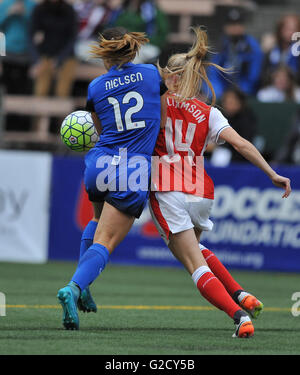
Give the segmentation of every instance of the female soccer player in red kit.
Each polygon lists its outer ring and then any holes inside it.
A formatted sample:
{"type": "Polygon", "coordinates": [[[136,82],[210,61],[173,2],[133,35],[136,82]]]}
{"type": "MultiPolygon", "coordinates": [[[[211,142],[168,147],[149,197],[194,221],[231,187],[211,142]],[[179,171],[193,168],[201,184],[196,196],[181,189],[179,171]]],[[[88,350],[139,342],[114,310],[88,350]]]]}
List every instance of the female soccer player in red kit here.
{"type": "MultiPolygon", "coordinates": [[[[215,99],[214,91],[207,77],[206,68],[212,64],[205,60],[208,50],[206,32],[199,28],[195,28],[196,40],[191,50],[184,54],[175,54],[169,59],[166,67],[160,69],[169,91],[166,127],[161,130],[157,141],[152,172],[152,191],[150,195],[150,208],[153,219],[161,235],[175,256],[186,268],[203,297],[219,309],[224,311],[234,320],[235,328],[234,337],[246,338],[254,335],[254,327],[248,314],[255,318],[261,312],[263,305],[257,298],[246,292],[233,278],[211,251],[199,244],[202,231],[211,230],[214,225],[209,218],[214,198],[214,185],[203,166],[203,155],[209,142],[221,143],[228,142],[243,156],[266,173],[274,185],[285,190],[283,199],[291,193],[290,180],[277,174],[268,164],[254,146],[236,133],[221,112],[213,106],[215,99]],[[212,92],[212,106],[208,105],[200,100],[200,88],[204,80],[212,92]]],[[[225,71],[221,67],[214,65],[218,70],[225,71]]]]}

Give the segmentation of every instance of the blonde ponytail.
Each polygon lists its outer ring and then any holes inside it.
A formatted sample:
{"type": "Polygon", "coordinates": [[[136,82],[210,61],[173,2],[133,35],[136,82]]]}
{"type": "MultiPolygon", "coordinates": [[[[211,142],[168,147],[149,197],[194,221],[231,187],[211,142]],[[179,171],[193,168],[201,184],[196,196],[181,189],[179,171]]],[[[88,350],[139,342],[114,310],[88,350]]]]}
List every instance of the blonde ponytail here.
{"type": "Polygon", "coordinates": [[[149,41],[145,33],[137,32],[128,32],[126,29],[119,27],[109,29],[105,30],[102,34],[100,34],[98,42],[91,47],[91,53],[94,58],[100,58],[106,60],[114,65],[122,65],[133,60],[136,56],[141,46],[149,41]]]}
{"type": "Polygon", "coordinates": [[[216,97],[214,89],[207,75],[207,67],[212,66],[220,71],[227,72],[227,70],[216,64],[207,61],[207,54],[210,52],[208,44],[208,37],[206,31],[201,27],[194,27],[192,29],[196,37],[194,44],[188,53],[182,54],[176,54],[170,57],[165,68],[158,67],[163,78],[165,78],[169,75],[175,74],[179,75],[178,85],[176,91],[179,100],[182,101],[195,97],[199,97],[203,81],[206,83],[211,92],[212,96],[211,104],[215,105],[216,97]]]}

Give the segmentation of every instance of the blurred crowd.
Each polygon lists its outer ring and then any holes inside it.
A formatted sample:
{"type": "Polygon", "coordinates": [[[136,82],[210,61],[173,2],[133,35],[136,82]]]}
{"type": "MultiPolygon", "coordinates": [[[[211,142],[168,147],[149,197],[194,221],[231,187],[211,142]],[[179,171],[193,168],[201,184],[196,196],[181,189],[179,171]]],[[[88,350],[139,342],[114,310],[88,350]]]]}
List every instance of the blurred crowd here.
{"type": "Polygon", "coordinates": [[[1,0],[0,5],[0,31],[4,33],[6,40],[6,56],[2,61],[2,83],[8,93],[15,94],[27,93],[31,90],[35,95],[44,96],[49,94],[54,75],[56,80],[53,94],[60,97],[66,97],[71,94],[78,62],[87,62],[89,55],[89,47],[92,41],[96,40],[99,34],[104,28],[114,26],[122,26],[132,31],[145,31],[149,37],[151,43],[141,51],[138,62],[154,62],[157,58],[166,41],[168,30],[168,21],[166,15],[157,8],[155,2],[151,0],[78,0],[71,1],[61,0],[44,0],[40,1],[28,0],[1,0]],[[30,78],[34,83],[30,88],[30,78]]]}
{"type": "MultiPolygon", "coordinates": [[[[122,26],[131,31],[145,31],[151,42],[141,50],[136,62],[141,63],[155,63],[168,43],[168,35],[170,31],[168,16],[160,9],[156,0],[0,0],[0,31],[5,35],[6,49],[6,57],[1,59],[1,85],[7,94],[31,94],[39,96],[55,95],[61,97],[71,96],[78,64],[91,64],[88,51],[91,42],[96,40],[99,34],[105,27],[122,26]]],[[[256,98],[259,102],[280,103],[288,101],[300,104],[300,33],[300,19],[298,14],[289,14],[281,17],[270,32],[262,36],[260,42],[247,32],[247,15],[242,9],[234,8],[228,11],[223,31],[219,37],[219,43],[214,49],[218,52],[211,55],[212,61],[228,69],[228,74],[222,75],[212,68],[209,72],[209,77],[215,89],[218,101],[233,127],[245,138],[254,141],[257,134],[255,116],[247,104],[247,97],[256,98]]],[[[291,129],[292,134],[287,137],[285,150],[289,150],[292,138],[294,148],[300,138],[300,120],[296,119],[291,129]]],[[[281,150],[277,159],[281,161],[293,162],[288,152],[281,150]]],[[[231,153],[231,160],[238,160],[238,155],[231,153]]]]}
{"type": "MultiPolygon", "coordinates": [[[[220,100],[223,111],[230,123],[240,135],[252,142],[263,151],[263,145],[257,131],[257,118],[247,103],[247,98],[251,97],[265,103],[280,103],[291,102],[300,104],[300,24],[300,16],[296,14],[288,14],[281,17],[277,22],[273,31],[262,36],[261,41],[256,40],[253,36],[247,33],[246,13],[237,9],[231,9],[227,15],[219,45],[216,49],[218,53],[213,54],[212,61],[228,69],[228,74],[222,75],[212,68],[209,75],[217,96],[220,100]]],[[[282,134],[282,144],[280,149],[272,155],[272,162],[300,164],[300,110],[291,124],[286,124],[286,134],[282,134]]],[[[218,148],[213,158],[217,163],[224,163],[225,153],[218,148]]],[[[230,150],[229,161],[241,161],[240,156],[234,150],[230,150]]]]}

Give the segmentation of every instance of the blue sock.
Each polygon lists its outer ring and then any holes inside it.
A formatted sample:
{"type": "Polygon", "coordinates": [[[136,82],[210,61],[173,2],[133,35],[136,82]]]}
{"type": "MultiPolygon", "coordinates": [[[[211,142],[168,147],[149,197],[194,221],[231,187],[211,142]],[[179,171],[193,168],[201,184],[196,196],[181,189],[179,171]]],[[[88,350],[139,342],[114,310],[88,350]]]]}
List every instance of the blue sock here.
{"type": "Polygon", "coordinates": [[[93,240],[94,236],[98,223],[98,222],[91,220],[87,225],[84,230],[82,234],[81,241],[80,251],[80,255],[79,260],[80,260],[88,248],[93,244],[93,240]]]}
{"type": "Polygon", "coordinates": [[[104,269],[108,261],[109,257],[109,252],[106,247],[100,244],[96,243],[89,247],[89,248],[84,254],[80,260],[76,271],[71,280],[77,284],[80,287],[81,291],[83,290],[95,280],[104,269]]]}

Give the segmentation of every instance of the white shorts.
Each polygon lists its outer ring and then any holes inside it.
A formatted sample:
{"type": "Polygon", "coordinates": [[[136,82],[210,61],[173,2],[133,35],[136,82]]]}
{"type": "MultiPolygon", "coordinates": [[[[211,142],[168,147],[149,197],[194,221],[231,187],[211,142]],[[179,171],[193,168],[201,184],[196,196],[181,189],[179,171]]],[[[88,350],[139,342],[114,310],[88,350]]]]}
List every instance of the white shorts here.
{"type": "Polygon", "coordinates": [[[168,192],[151,192],[150,197],[150,211],[154,222],[161,236],[168,245],[170,233],[178,233],[195,227],[205,231],[210,231],[213,227],[213,223],[209,218],[213,204],[213,200],[175,191],[168,192]]]}

